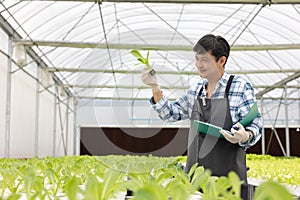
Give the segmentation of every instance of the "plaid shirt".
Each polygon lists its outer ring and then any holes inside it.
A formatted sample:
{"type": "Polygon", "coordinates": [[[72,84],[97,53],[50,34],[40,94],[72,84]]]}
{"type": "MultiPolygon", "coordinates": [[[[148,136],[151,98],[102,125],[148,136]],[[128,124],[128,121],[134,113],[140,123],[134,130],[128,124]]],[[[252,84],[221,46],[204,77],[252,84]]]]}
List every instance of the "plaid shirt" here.
{"type": "MultiPolygon", "coordinates": [[[[154,110],[156,110],[162,120],[173,122],[186,119],[190,119],[194,103],[196,98],[200,91],[201,87],[207,83],[207,79],[201,79],[198,83],[190,88],[185,95],[179,98],[173,102],[168,101],[167,97],[164,94],[160,101],[155,104],[153,97],[150,99],[150,103],[154,110]]],[[[230,89],[228,96],[230,108],[230,112],[232,117],[233,124],[235,124],[243,119],[244,117],[249,111],[252,106],[256,101],[252,85],[241,77],[236,75],[233,80],[230,89]]],[[[253,145],[259,140],[261,136],[262,126],[262,122],[261,115],[260,115],[252,121],[253,122],[244,128],[253,132],[254,136],[251,141],[247,141],[246,143],[239,143],[245,150],[249,147],[253,145]]],[[[224,98],[225,89],[230,76],[226,71],[217,84],[214,92],[210,98],[224,98]]],[[[205,87],[201,93],[201,97],[206,97],[206,92],[205,87]]]]}

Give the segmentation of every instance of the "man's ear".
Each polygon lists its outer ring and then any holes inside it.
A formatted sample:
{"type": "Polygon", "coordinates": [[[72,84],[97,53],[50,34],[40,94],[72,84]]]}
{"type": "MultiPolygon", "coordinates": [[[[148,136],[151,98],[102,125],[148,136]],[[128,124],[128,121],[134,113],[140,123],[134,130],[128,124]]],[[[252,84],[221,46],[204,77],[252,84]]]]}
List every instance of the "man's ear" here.
{"type": "Polygon", "coordinates": [[[225,64],[227,60],[228,59],[224,56],[223,56],[219,58],[218,62],[220,65],[224,67],[225,64]]]}

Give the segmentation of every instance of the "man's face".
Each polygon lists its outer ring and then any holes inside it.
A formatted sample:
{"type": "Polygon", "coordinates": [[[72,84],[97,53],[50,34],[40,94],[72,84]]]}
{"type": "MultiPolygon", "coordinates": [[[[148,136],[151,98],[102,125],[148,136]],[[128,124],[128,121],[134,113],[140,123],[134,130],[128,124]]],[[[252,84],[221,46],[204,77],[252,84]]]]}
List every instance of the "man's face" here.
{"type": "Polygon", "coordinates": [[[210,78],[221,77],[219,76],[223,74],[224,67],[223,69],[223,64],[219,61],[221,60],[220,58],[217,62],[215,57],[209,53],[204,53],[206,54],[196,54],[195,57],[196,66],[198,70],[200,77],[209,79],[210,78]]]}

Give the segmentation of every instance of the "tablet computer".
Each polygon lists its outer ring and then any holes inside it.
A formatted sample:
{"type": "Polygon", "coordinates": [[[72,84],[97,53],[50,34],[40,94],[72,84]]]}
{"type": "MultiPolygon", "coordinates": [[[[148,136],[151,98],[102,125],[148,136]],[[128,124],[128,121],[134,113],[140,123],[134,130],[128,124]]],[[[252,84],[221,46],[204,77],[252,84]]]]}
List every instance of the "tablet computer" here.
{"type": "Polygon", "coordinates": [[[193,129],[204,134],[208,134],[214,136],[222,138],[224,138],[224,136],[218,132],[222,129],[222,128],[218,126],[213,125],[209,123],[201,122],[203,121],[194,120],[192,125],[193,129]]]}

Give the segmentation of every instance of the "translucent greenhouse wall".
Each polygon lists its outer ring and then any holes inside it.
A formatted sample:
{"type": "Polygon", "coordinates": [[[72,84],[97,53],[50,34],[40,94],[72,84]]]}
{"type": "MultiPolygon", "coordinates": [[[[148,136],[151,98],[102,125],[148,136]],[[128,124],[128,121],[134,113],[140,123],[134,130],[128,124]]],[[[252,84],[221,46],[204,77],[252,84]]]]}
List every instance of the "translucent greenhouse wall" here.
{"type": "MultiPolygon", "coordinates": [[[[78,126],[130,126],[128,127],[137,126],[164,126],[185,127],[189,127],[189,121],[185,120],[180,122],[172,123],[163,122],[153,110],[150,106],[149,101],[134,101],[136,102],[128,101],[106,100],[95,100],[90,102],[82,101],[78,104],[78,118],[77,122],[78,126]]],[[[285,127],[286,123],[286,113],[284,99],[281,103],[277,100],[263,100],[263,109],[261,106],[262,102],[258,100],[259,109],[263,111],[264,127],[285,127]]],[[[288,101],[288,123],[289,127],[300,128],[300,118],[299,101],[293,100],[295,101],[288,101]]],[[[151,96],[151,92],[149,92],[149,97],[151,96]]]]}
{"type": "Polygon", "coordinates": [[[79,126],[99,126],[97,127],[106,126],[119,126],[123,127],[146,126],[151,126],[155,127],[159,126],[163,127],[166,126],[185,127],[189,125],[189,121],[185,120],[180,122],[172,123],[163,122],[158,116],[156,112],[151,108],[148,101],[134,101],[136,102],[121,100],[122,101],[112,100],[106,100],[98,101],[96,100],[88,103],[84,101],[78,104],[78,108],[77,112],[78,116],[78,122],[77,122],[79,126]]]}
{"type": "Polygon", "coordinates": [[[4,33],[0,31],[1,44],[0,63],[0,91],[1,95],[0,108],[0,157],[9,157],[24,158],[52,156],[73,155],[74,151],[74,115],[71,111],[73,103],[71,98],[69,101],[69,109],[67,109],[66,97],[60,97],[61,101],[59,104],[55,95],[55,87],[49,87],[48,91],[34,79],[37,75],[39,71],[34,62],[24,68],[24,71],[11,62],[11,88],[7,81],[8,75],[7,71],[10,62],[8,58],[9,53],[8,46],[9,42],[8,38],[4,33]]]}

